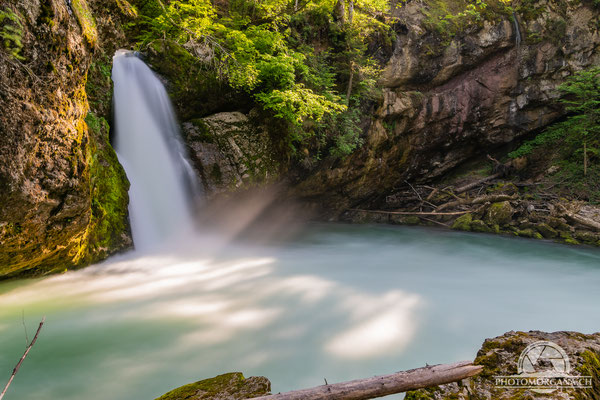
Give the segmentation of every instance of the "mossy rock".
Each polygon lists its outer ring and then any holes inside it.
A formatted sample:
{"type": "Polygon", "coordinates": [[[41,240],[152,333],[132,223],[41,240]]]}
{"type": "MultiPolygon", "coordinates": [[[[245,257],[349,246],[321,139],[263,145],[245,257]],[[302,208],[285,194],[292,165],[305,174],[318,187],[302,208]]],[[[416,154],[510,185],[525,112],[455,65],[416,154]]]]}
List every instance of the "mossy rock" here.
{"type": "Polygon", "coordinates": [[[568,244],[575,245],[579,245],[580,243],[572,237],[571,233],[570,232],[560,231],[559,234],[560,239],[565,243],[568,244]]]}
{"type": "Polygon", "coordinates": [[[76,17],[82,30],[82,32],[88,43],[93,47],[95,46],[98,40],[98,33],[95,19],[86,0],[71,0],[71,6],[76,17]]]}
{"type": "Polygon", "coordinates": [[[508,200],[503,202],[494,203],[488,208],[485,219],[488,224],[493,225],[497,225],[501,226],[509,224],[515,211],[508,200]]]}
{"type": "Polygon", "coordinates": [[[242,373],[236,372],[221,375],[186,385],[173,390],[155,400],[238,400],[251,398],[270,394],[270,381],[264,377],[256,377],[244,378],[242,373]]]}
{"type": "Polygon", "coordinates": [[[517,235],[521,237],[532,238],[539,239],[543,239],[543,236],[539,233],[530,228],[526,228],[528,229],[522,229],[517,232],[517,235]]]}
{"type": "Polygon", "coordinates": [[[470,231],[471,231],[471,224],[473,220],[473,217],[471,213],[467,213],[467,214],[461,216],[455,220],[451,228],[455,230],[470,231]]]}
{"type": "Polygon", "coordinates": [[[600,237],[597,235],[593,233],[589,232],[577,232],[575,235],[575,239],[580,242],[583,243],[590,245],[596,245],[600,239],[600,237]]]}
{"type": "Polygon", "coordinates": [[[536,230],[545,238],[548,239],[552,239],[558,236],[558,235],[557,231],[547,224],[545,223],[540,223],[535,226],[536,230]]]}
{"type": "Polygon", "coordinates": [[[473,232],[486,233],[490,233],[494,232],[493,228],[490,228],[486,223],[481,220],[473,220],[470,225],[471,229],[473,232]]]}
{"type": "Polygon", "coordinates": [[[486,399],[503,400],[531,400],[536,399],[559,400],[569,399],[580,400],[592,400],[600,399],[600,334],[585,335],[577,332],[562,332],[548,333],[536,331],[528,332],[509,332],[499,337],[486,340],[479,351],[474,363],[484,367],[482,373],[472,378],[432,388],[422,389],[407,393],[405,399],[416,400],[451,400],[463,399],[480,400],[486,399]],[[540,395],[529,389],[508,389],[495,386],[495,376],[504,376],[518,374],[518,361],[524,349],[529,345],[539,341],[549,341],[557,344],[563,348],[569,358],[572,369],[570,375],[592,376],[592,388],[560,391],[540,395]]]}

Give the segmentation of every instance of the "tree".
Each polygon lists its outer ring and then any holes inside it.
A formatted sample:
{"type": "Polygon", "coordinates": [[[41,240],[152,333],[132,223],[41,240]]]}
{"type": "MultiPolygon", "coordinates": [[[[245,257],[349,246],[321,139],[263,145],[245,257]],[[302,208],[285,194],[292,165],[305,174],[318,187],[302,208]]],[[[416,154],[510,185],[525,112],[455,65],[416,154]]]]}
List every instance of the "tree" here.
{"type": "Polygon", "coordinates": [[[571,114],[565,121],[558,124],[552,128],[583,148],[583,153],[584,175],[587,175],[588,163],[588,153],[591,151],[597,152],[598,144],[600,137],[600,67],[594,67],[588,70],[581,71],[568,78],[566,82],[558,88],[566,96],[559,101],[566,105],[566,111],[571,114]]]}

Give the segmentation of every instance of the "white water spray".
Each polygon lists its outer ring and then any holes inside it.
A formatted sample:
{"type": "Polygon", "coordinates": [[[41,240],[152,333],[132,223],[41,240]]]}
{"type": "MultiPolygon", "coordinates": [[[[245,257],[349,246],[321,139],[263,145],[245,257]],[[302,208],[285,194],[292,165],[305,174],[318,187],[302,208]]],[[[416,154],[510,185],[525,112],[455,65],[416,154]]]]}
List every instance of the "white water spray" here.
{"type": "Polygon", "coordinates": [[[130,199],[129,210],[133,239],[137,250],[150,250],[173,238],[190,233],[193,229],[193,218],[189,193],[194,189],[194,179],[190,173],[189,168],[179,136],[179,132],[169,98],[163,85],[146,64],[130,52],[118,51],[114,57],[113,72],[116,133],[115,148],[120,161],[124,168],[131,184],[129,192],[130,199]]]}

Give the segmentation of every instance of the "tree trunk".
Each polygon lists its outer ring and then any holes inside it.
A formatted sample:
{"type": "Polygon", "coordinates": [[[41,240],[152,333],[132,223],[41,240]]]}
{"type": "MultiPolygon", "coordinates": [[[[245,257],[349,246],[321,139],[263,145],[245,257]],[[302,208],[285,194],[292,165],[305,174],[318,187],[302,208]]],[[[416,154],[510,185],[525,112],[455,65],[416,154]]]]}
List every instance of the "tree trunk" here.
{"type": "Polygon", "coordinates": [[[584,176],[587,176],[588,156],[587,158],[587,144],[584,140],[584,176]]]}
{"type": "Polygon", "coordinates": [[[258,397],[253,400],[365,400],[418,389],[435,386],[458,381],[478,374],[483,370],[483,366],[476,366],[471,362],[465,361],[451,364],[431,366],[388,375],[334,384],[328,384],[314,388],[266,396],[258,397]]]}
{"type": "Polygon", "coordinates": [[[354,12],[354,0],[349,0],[348,3],[348,21],[351,25],[352,24],[354,12]]]}
{"type": "Polygon", "coordinates": [[[348,87],[347,88],[346,101],[346,105],[349,105],[350,98],[352,91],[353,87],[354,67],[354,62],[351,61],[350,66],[348,87]]]}
{"type": "Polygon", "coordinates": [[[345,9],[345,0],[337,0],[334,13],[335,13],[336,20],[341,24],[345,24],[346,20],[345,9]]]}

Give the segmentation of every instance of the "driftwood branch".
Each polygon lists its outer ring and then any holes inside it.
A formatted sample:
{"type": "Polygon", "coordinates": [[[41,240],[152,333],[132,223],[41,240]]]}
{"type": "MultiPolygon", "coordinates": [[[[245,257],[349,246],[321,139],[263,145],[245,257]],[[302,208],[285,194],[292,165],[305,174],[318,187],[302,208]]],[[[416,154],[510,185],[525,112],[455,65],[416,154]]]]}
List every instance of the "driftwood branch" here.
{"type": "Polygon", "coordinates": [[[483,370],[483,366],[477,366],[468,361],[450,364],[430,366],[389,375],[357,380],[347,382],[321,386],[313,388],[259,397],[253,400],[365,400],[413,390],[455,382],[478,374],[483,370]]]}
{"type": "Polygon", "coordinates": [[[480,185],[488,182],[502,176],[502,173],[497,173],[495,174],[494,174],[484,178],[463,186],[458,188],[454,191],[454,193],[459,194],[470,190],[480,185]]]}
{"type": "Polygon", "coordinates": [[[45,321],[45,317],[43,317],[36,332],[36,333],[31,342],[27,347],[23,355],[13,370],[8,382],[0,395],[0,400],[2,400],[5,395],[15,376],[19,370],[23,362],[36,342],[40,332],[43,326],[45,321]]]}
{"type": "Polygon", "coordinates": [[[386,211],[375,210],[355,209],[350,209],[347,211],[352,211],[383,214],[394,215],[399,215],[430,216],[450,216],[463,215],[468,213],[472,211],[450,212],[446,213],[436,212],[408,212],[386,211]]]}

